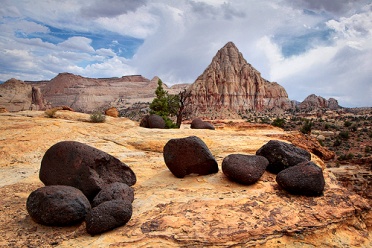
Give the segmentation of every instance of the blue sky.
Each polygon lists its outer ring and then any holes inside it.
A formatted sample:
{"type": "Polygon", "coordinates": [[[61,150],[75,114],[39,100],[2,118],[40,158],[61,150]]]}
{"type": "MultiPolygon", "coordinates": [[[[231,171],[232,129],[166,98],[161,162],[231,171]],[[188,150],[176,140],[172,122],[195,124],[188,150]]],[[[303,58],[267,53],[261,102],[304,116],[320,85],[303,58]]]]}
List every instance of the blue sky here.
{"type": "Polygon", "coordinates": [[[193,83],[209,64],[217,51],[229,41],[233,41],[248,62],[261,72],[262,76],[268,80],[277,82],[286,88],[290,99],[301,101],[307,96],[313,93],[327,98],[335,97],[342,106],[353,107],[372,106],[372,5],[370,0],[271,0],[196,0],[192,1],[184,0],[105,0],[66,0],[60,1],[0,0],[1,5],[0,14],[0,82],[14,77],[23,80],[40,80],[51,79],[61,72],[69,72],[88,77],[119,77],[132,74],[141,74],[150,79],[156,75],[169,85],[177,83],[193,83]]]}

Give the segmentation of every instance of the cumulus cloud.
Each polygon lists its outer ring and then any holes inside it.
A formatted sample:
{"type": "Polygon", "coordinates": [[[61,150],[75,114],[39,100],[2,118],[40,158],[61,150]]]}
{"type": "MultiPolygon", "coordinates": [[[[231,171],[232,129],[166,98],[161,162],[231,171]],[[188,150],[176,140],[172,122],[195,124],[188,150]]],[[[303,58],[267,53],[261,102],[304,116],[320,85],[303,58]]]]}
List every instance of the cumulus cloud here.
{"type": "Polygon", "coordinates": [[[135,0],[137,1],[129,0],[106,0],[104,1],[98,0],[94,1],[88,1],[91,3],[87,6],[85,6],[81,8],[81,12],[83,16],[95,18],[100,17],[114,17],[123,14],[127,14],[127,13],[132,11],[136,11],[137,8],[146,4],[146,0],[135,0]]]}

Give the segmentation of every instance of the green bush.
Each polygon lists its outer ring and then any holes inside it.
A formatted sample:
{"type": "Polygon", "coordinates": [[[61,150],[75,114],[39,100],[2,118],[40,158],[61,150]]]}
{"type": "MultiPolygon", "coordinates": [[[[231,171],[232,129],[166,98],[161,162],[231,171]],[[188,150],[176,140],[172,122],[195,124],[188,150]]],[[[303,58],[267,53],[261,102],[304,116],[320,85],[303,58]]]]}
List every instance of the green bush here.
{"type": "Polygon", "coordinates": [[[349,127],[353,124],[349,121],[345,121],[344,123],[344,127],[349,127]]]}
{"type": "Polygon", "coordinates": [[[313,124],[311,121],[306,119],[301,128],[300,131],[301,132],[304,134],[310,134],[311,132],[311,131],[313,124]]]}
{"type": "Polygon", "coordinates": [[[270,124],[277,127],[283,128],[285,124],[285,119],[281,118],[277,118],[270,124]]]}
{"type": "Polygon", "coordinates": [[[90,116],[90,121],[94,123],[101,123],[105,122],[106,118],[106,116],[99,111],[97,111],[93,112],[90,116]]]}
{"type": "Polygon", "coordinates": [[[349,139],[349,132],[347,131],[341,131],[339,134],[339,136],[340,138],[345,140],[349,139]]]}

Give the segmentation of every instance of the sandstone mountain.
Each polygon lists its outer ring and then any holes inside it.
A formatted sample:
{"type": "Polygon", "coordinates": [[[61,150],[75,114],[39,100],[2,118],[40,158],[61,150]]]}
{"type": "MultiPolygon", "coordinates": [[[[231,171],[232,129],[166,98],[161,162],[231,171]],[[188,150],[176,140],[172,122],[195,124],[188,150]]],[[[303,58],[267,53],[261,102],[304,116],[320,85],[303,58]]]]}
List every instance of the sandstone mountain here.
{"type": "Polygon", "coordinates": [[[180,129],[161,129],[153,130],[139,127],[139,123],[123,118],[107,118],[105,123],[96,124],[87,122],[90,115],[68,111],[58,111],[55,118],[45,118],[43,111],[26,111],[14,113],[0,113],[0,196],[0,247],[204,247],[208,246],[215,247],[372,247],[372,213],[368,200],[341,186],[332,173],[316,155],[312,154],[312,161],[322,167],[326,183],[324,194],[318,197],[309,197],[292,195],[281,189],[275,181],[275,175],[266,171],[256,184],[247,186],[232,182],[221,172],[204,176],[189,175],[181,179],[174,176],[166,166],[163,156],[163,148],[170,139],[196,136],[203,140],[210,150],[221,168],[223,159],[232,153],[253,154],[269,140],[280,139],[277,135],[293,135],[281,129],[262,124],[256,125],[242,121],[238,122],[213,122],[217,130],[203,130],[191,129],[189,125],[182,125],[180,129]],[[100,235],[90,236],[86,232],[84,223],[68,227],[51,227],[38,224],[31,219],[26,210],[26,201],[31,192],[43,186],[39,178],[39,171],[43,155],[54,143],[69,140],[81,142],[106,152],[128,165],[136,174],[137,182],[134,186],[133,216],[126,225],[100,235]]]}
{"type": "Polygon", "coordinates": [[[42,97],[39,88],[32,87],[31,85],[19,80],[13,78],[8,80],[4,83],[0,85],[0,107],[4,108],[9,111],[13,112],[16,111],[29,110],[31,109],[36,110],[43,109],[44,105],[42,97]]]}
{"type": "Polygon", "coordinates": [[[339,108],[341,108],[340,107],[337,100],[333,98],[330,98],[327,100],[324,98],[320,96],[316,96],[315,94],[312,94],[307,97],[306,97],[304,101],[298,104],[298,108],[301,110],[309,111],[313,110],[322,109],[326,109],[335,110],[339,108]]]}
{"type": "Polygon", "coordinates": [[[289,109],[292,105],[284,88],[275,82],[270,82],[260,76],[262,75],[247,62],[237,48],[232,42],[228,42],[223,48],[219,50],[212,60],[211,64],[204,71],[188,89],[191,94],[190,105],[188,111],[196,116],[203,116],[215,118],[225,117],[228,111],[231,116],[238,113],[244,113],[247,111],[257,111],[271,110],[276,108],[285,109],[289,109]]]}

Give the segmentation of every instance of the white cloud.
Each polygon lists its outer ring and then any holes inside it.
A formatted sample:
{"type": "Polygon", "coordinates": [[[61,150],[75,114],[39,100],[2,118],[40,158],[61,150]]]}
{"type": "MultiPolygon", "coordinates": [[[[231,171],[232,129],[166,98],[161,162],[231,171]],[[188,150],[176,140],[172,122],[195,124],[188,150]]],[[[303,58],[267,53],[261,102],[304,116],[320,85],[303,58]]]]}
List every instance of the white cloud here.
{"type": "Polygon", "coordinates": [[[63,49],[66,49],[75,51],[88,52],[94,52],[94,51],[93,47],[89,44],[91,44],[92,40],[84,37],[80,37],[74,36],[76,37],[71,37],[57,45],[63,49]]]}

